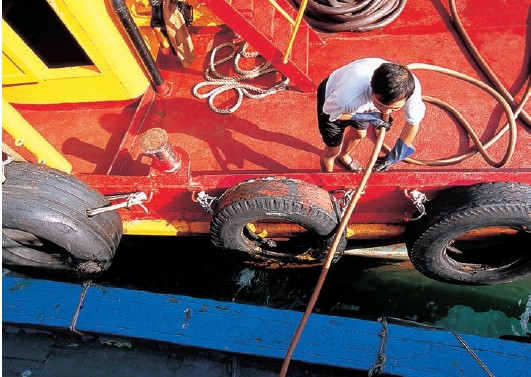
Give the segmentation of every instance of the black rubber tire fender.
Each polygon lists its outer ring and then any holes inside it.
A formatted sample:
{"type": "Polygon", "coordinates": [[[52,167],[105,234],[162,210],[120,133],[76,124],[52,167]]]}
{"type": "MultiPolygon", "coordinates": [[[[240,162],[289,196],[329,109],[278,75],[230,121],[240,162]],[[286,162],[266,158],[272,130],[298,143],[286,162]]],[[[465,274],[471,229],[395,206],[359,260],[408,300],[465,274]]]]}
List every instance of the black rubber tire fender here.
{"type": "Polygon", "coordinates": [[[2,187],[2,242],[2,258],[4,266],[22,272],[32,271],[81,278],[97,275],[107,269],[111,263],[123,233],[121,218],[116,211],[107,211],[89,218],[85,210],[108,205],[108,200],[99,192],[73,176],[43,165],[21,162],[11,162],[5,166],[6,179],[2,187]]]}
{"type": "Polygon", "coordinates": [[[406,234],[406,242],[410,259],[417,270],[429,277],[444,282],[456,284],[479,285],[506,283],[531,275],[531,254],[529,248],[531,241],[531,219],[530,215],[531,193],[531,186],[522,183],[502,182],[491,182],[455,188],[443,191],[435,198],[426,204],[427,216],[409,224],[406,234]],[[460,260],[459,254],[455,254],[458,258],[452,257],[453,242],[465,233],[492,227],[506,227],[517,231],[511,247],[498,245],[489,254],[485,248],[483,254],[479,254],[474,261],[460,260]]]}
{"type": "MultiPolygon", "coordinates": [[[[261,178],[242,182],[227,190],[218,201],[211,224],[211,238],[213,243],[220,248],[237,251],[250,257],[255,265],[269,268],[306,267],[322,265],[326,257],[327,250],[332,244],[339,221],[339,206],[335,198],[322,188],[303,181],[281,177],[279,178],[261,178]],[[278,249],[247,231],[247,223],[266,220],[280,221],[300,225],[306,229],[303,245],[296,252],[278,249]]],[[[334,257],[334,263],[340,258],[346,246],[346,237],[343,233],[334,257]]]]}

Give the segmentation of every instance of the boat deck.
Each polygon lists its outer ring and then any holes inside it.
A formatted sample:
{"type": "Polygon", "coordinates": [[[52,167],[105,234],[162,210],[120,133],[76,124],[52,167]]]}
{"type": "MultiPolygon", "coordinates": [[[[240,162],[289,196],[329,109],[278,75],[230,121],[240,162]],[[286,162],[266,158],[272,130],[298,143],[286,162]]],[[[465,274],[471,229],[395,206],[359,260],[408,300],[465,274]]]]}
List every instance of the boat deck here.
{"type": "MultiPolygon", "coordinates": [[[[303,92],[291,85],[286,90],[262,99],[244,99],[240,108],[233,114],[217,114],[208,107],[207,101],[193,96],[192,87],[203,80],[211,48],[232,39],[232,30],[222,29],[213,33],[203,31],[192,35],[197,58],[189,68],[183,68],[172,54],[159,53],[158,64],[172,92],[167,96],[156,96],[152,102],[146,97],[135,102],[105,103],[77,108],[75,118],[71,113],[73,107],[68,105],[50,105],[46,118],[41,116],[42,106],[37,109],[24,105],[16,106],[30,123],[39,125],[39,130],[73,165],[77,172],[91,174],[148,175],[150,162],[139,152],[137,135],[151,127],[162,127],[168,131],[173,145],[190,156],[190,175],[257,174],[320,173],[319,158],[323,145],[316,125],[315,92],[303,92]],[[131,157],[120,164],[113,162],[120,151],[130,151],[131,157]],[[140,121],[136,107],[139,102],[139,108],[151,106],[140,121]],[[140,129],[128,129],[132,123],[140,129]]],[[[355,59],[366,57],[379,57],[405,64],[426,63],[451,69],[481,80],[486,80],[454,29],[447,4],[438,1],[410,0],[399,18],[381,30],[363,33],[318,33],[323,43],[309,51],[309,75],[317,84],[335,69],[355,59]]],[[[467,0],[457,2],[458,12],[465,28],[487,63],[518,102],[522,95],[529,72],[528,2],[514,0],[502,2],[496,1],[467,0]]],[[[440,73],[415,70],[423,87],[423,94],[445,100],[459,109],[485,144],[505,122],[505,115],[493,99],[477,87],[440,73]]],[[[455,156],[466,152],[472,144],[465,131],[446,111],[428,103],[427,114],[415,142],[417,152],[413,157],[424,161],[455,156]]],[[[392,170],[434,171],[490,171],[494,169],[478,154],[456,165],[435,167],[401,164],[392,170]]],[[[531,136],[526,126],[517,121],[518,139],[513,157],[503,170],[507,172],[526,170],[531,136]]],[[[500,161],[507,149],[509,137],[507,133],[488,150],[494,160],[500,161]]],[[[368,139],[360,143],[359,160],[365,164],[374,145],[374,132],[370,132],[368,139]]],[[[395,115],[395,125],[388,134],[385,144],[392,146],[400,133],[403,114],[395,115]]],[[[216,104],[230,106],[234,100],[234,93],[224,93],[216,100],[216,104]]],[[[281,76],[272,74],[254,82],[262,85],[270,85],[281,76]]],[[[229,62],[219,68],[227,73],[229,62]]],[[[346,172],[338,165],[335,172],[346,172]]]]}

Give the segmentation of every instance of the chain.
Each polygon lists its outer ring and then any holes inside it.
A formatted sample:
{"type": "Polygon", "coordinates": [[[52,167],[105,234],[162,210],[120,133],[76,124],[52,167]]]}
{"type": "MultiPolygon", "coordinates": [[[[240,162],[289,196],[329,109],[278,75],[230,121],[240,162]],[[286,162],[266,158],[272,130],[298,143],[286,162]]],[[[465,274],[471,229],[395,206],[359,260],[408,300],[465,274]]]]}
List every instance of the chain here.
{"type": "MultiPolygon", "coordinates": [[[[122,208],[130,208],[134,205],[139,205],[147,214],[148,210],[142,202],[148,200],[147,194],[143,192],[134,192],[129,194],[111,195],[105,197],[110,201],[121,199],[125,199],[125,201],[120,203],[99,207],[92,209],[86,210],[86,214],[90,217],[105,212],[122,208]]],[[[149,200],[152,196],[151,194],[149,200]]]]}
{"type": "Polygon", "coordinates": [[[203,191],[200,191],[197,195],[197,201],[206,212],[212,214],[214,213],[212,206],[213,202],[219,199],[218,197],[211,196],[205,193],[207,192],[203,191]]]}
{"type": "Polygon", "coordinates": [[[6,160],[3,160],[2,163],[2,184],[6,181],[5,170],[5,166],[13,161],[16,161],[10,156],[8,154],[6,160]]]}
{"type": "Polygon", "coordinates": [[[341,208],[341,212],[339,218],[341,219],[343,218],[349,203],[350,203],[355,192],[355,190],[351,189],[346,190],[342,189],[338,189],[340,190],[335,190],[331,192],[331,194],[342,193],[343,193],[343,195],[337,198],[337,200],[341,208]]]}
{"type": "Polygon", "coordinates": [[[426,210],[424,205],[428,200],[425,194],[417,190],[405,190],[404,193],[406,197],[410,198],[413,204],[420,214],[414,218],[409,218],[406,210],[404,221],[414,221],[418,220],[427,214],[426,210]]]}
{"type": "Polygon", "coordinates": [[[377,320],[382,323],[382,328],[380,334],[381,340],[376,362],[371,368],[368,373],[368,376],[371,377],[374,375],[381,375],[384,370],[386,359],[386,352],[387,334],[388,336],[387,327],[387,321],[385,315],[377,320]]]}

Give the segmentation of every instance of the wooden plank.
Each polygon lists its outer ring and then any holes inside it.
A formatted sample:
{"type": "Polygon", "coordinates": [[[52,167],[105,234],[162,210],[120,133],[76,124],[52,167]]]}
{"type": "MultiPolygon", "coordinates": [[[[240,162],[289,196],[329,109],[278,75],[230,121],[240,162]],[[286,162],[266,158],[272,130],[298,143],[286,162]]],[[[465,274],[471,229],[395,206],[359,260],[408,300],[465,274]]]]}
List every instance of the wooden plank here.
{"type": "MultiPolygon", "coordinates": [[[[93,287],[87,295],[76,328],[81,331],[109,333],[120,336],[130,336],[210,349],[275,358],[283,358],[301,314],[293,311],[279,310],[248,305],[243,305],[179,296],[153,294],[145,292],[93,287]]],[[[345,323],[337,321],[334,317],[313,316],[308,324],[308,330],[294,356],[295,360],[360,369],[366,369],[372,365],[380,341],[378,337],[380,326],[375,323],[367,323],[360,327],[361,323],[350,322],[345,323]],[[340,336],[343,344],[349,339],[354,340],[364,334],[366,350],[353,345],[339,349],[336,344],[340,336]],[[329,333],[331,326],[337,331],[329,333]]]]}
{"type": "MultiPolygon", "coordinates": [[[[172,295],[97,286],[91,286],[87,292],[75,326],[78,331],[167,342],[180,345],[279,359],[283,358],[302,314],[298,312],[172,295]]],[[[482,367],[450,331],[388,324],[387,331],[385,372],[405,376],[454,376],[487,375],[482,367]]],[[[368,371],[376,360],[381,341],[382,324],[372,321],[312,314],[293,357],[297,361],[368,371]]],[[[25,323],[44,326],[68,328],[82,289],[77,285],[55,282],[3,277],[4,302],[4,322],[25,323]]],[[[529,366],[530,344],[473,336],[460,335],[464,341],[495,376],[525,376],[529,366]]]]}
{"type": "Polygon", "coordinates": [[[2,318],[3,322],[18,324],[38,325],[62,328],[68,328],[75,313],[83,287],[78,285],[57,283],[33,279],[26,279],[2,277],[2,318]]]}
{"type": "MultiPolygon", "coordinates": [[[[405,376],[487,376],[486,372],[481,366],[456,338],[451,332],[438,330],[418,329],[411,331],[407,327],[401,326],[389,325],[388,331],[391,334],[387,343],[387,358],[385,371],[392,374],[396,373],[405,376]]],[[[530,349],[529,344],[504,341],[473,336],[460,335],[466,343],[485,365],[494,376],[524,376],[530,364],[528,356],[530,349]]]]}

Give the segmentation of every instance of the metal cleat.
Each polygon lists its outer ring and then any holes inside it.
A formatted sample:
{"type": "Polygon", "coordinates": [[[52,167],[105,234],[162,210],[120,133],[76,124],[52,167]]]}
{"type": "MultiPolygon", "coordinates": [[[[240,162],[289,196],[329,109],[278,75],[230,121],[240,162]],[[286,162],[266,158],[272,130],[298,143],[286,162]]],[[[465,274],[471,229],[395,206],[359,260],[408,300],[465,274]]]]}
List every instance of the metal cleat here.
{"type": "MultiPolygon", "coordinates": [[[[87,216],[91,217],[98,214],[109,211],[114,210],[121,208],[129,208],[135,205],[139,205],[148,215],[148,210],[142,202],[148,200],[147,194],[143,192],[135,192],[130,194],[110,195],[105,197],[110,201],[122,199],[127,199],[123,202],[110,205],[87,210],[86,211],[87,216]]],[[[149,200],[152,196],[151,194],[149,200]]]]}

